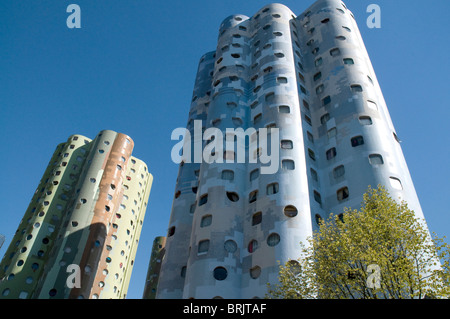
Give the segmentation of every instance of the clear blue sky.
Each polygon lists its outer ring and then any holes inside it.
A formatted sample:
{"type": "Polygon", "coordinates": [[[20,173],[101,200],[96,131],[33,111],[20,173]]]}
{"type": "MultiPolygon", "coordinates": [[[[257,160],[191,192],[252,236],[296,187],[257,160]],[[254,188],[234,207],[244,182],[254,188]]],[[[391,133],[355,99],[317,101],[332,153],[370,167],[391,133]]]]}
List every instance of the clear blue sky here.
{"type": "MultiPolygon", "coordinates": [[[[171,160],[170,152],[175,142],[170,139],[171,131],[186,124],[198,61],[203,54],[215,49],[219,27],[223,19],[232,14],[252,15],[269,2],[233,0],[169,0],[161,1],[139,0],[30,0],[26,1],[0,0],[0,133],[2,172],[0,183],[1,196],[0,233],[6,234],[6,242],[0,252],[3,256],[57,144],[65,141],[72,134],[81,134],[93,139],[100,130],[109,129],[130,135],[136,143],[133,155],[147,162],[154,180],[129,290],[128,298],[141,298],[153,239],[157,236],[166,234],[178,168],[171,160]],[[66,8],[71,2],[81,6],[81,29],[68,29],[66,25],[66,8]]],[[[346,0],[346,5],[354,13],[373,64],[397,132],[402,140],[402,146],[429,228],[440,236],[450,235],[450,212],[447,201],[450,191],[450,136],[449,121],[450,115],[449,60],[450,0],[423,1],[419,0],[346,0]],[[368,29],[366,7],[374,2],[381,7],[381,29],[368,29]]],[[[296,14],[302,13],[314,0],[281,0],[296,14]]]]}

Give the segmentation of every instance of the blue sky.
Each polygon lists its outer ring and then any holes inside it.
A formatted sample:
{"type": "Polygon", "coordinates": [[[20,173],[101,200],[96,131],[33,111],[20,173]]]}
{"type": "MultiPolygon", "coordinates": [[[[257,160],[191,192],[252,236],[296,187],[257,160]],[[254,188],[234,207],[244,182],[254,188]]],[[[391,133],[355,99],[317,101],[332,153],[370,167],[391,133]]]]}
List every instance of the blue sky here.
{"type": "MultiPolygon", "coordinates": [[[[0,182],[2,208],[0,212],[0,233],[6,235],[6,241],[0,252],[2,258],[57,144],[65,141],[72,134],[81,134],[93,139],[100,130],[109,129],[130,135],[135,142],[134,155],[147,163],[154,180],[129,290],[128,298],[141,298],[153,239],[157,236],[166,234],[178,168],[171,160],[170,152],[176,141],[170,140],[172,130],[186,125],[198,61],[203,54],[215,49],[219,27],[223,19],[232,14],[252,15],[269,2],[253,0],[198,0],[183,1],[123,0],[36,0],[30,1],[0,0],[0,139],[3,170],[0,182]],[[73,2],[81,7],[81,29],[68,29],[66,8],[73,2]]],[[[448,60],[450,50],[448,13],[450,6],[449,0],[435,0],[425,3],[420,0],[346,0],[346,5],[354,13],[397,131],[429,228],[440,236],[450,235],[450,214],[446,200],[450,193],[450,170],[448,166],[450,155],[450,95],[449,84],[450,64],[448,60]],[[369,29],[366,25],[367,5],[377,3],[381,9],[381,29],[369,29]]],[[[280,0],[296,14],[302,13],[314,0],[280,0]]]]}

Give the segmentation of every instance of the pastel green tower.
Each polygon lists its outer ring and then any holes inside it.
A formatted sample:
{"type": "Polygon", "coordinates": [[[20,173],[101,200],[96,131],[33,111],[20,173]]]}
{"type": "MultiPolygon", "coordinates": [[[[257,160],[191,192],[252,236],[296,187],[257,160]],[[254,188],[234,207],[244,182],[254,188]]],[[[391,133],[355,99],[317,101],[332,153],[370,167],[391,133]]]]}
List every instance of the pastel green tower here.
{"type": "Polygon", "coordinates": [[[58,145],[49,163],[26,212],[0,264],[0,298],[40,299],[57,298],[125,298],[133,266],[153,178],[144,162],[131,155],[134,145],[132,139],[126,135],[108,130],[103,130],[92,140],[80,135],[73,135],[64,143],[58,145]]]}

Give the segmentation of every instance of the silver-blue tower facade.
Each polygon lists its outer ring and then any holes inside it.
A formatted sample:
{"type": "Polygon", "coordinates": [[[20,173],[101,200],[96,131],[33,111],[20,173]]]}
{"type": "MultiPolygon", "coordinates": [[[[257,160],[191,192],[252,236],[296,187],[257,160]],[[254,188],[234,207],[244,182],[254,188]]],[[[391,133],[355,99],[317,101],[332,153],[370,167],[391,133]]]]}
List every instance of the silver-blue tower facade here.
{"type": "MultiPolygon", "coordinates": [[[[276,283],[280,264],[299,257],[301,245],[317,226],[317,222],[331,213],[341,214],[345,207],[359,208],[368,186],[384,185],[393,197],[407,201],[420,219],[423,214],[402,151],[379,85],[353,15],[341,0],[319,0],[298,16],[282,4],[266,5],[252,17],[237,15],[226,18],[220,26],[217,49],[202,56],[200,61],[186,129],[194,136],[195,124],[201,121],[203,131],[214,126],[222,131],[225,145],[226,129],[277,128],[279,133],[276,148],[278,170],[272,174],[262,174],[262,163],[250,161],[265,151],[258,144],[255,153],[252,144],[259,140],[255,134],[244,136],[236,134],[235,140],[246,139],[246,162],[237,161],[235,152],[225,151],[223,157],[232,163],[186,161],[180,164],[166,246],[166,253],[162,262],[157,298],[262,298],[267,291],[267,283],[276,283]]],[[[210,142],[196,137],[205,147],[210,142]]]]}

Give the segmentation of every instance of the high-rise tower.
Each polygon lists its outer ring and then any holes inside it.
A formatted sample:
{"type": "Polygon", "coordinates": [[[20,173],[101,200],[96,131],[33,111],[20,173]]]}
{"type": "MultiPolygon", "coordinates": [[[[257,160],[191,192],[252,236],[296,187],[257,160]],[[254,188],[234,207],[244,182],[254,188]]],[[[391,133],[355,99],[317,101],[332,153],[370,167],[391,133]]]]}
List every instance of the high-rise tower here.
{"type": "Polygon", "coordinates": [[[73,135],[64,143],[58,145],[11,243],[0,265],[0,298],[124,298],[127,291],[153,178],[144,162],[132,156],[134,144],[131,138],[124,134],[103,130],[92,140],[80,135],[73,135]]]}
{"type": "Polygon", "coordinates": [[[143,294],[142,299],[155,299],[161,264],[165,251],[165,247],[166,237],[160,236],[155,238],[153,243],[150,261],[149,263],[144,290],[143,294]]]}
{"type": "MultiPolygon", "coordinates": [[[[338,214],[346,207],[358,208],[369,186],[384,185],[393,197],[405,200],[420,219],[423,214],[392,122],[376,77],[352,12],[340,0],[319,0],[297,17],[285,5],[273,4],[265,6],[252,17],[234,15],[225,19],[220,27],[217,48],[201,58],[192,99],[187,128],[194,141],[203,142],[203,148],[211,142],[208,136],[202,138],[195,134],[200,122],[204,133],[209,128],[217,128],[222,132],[225,146],[226,129],[235,129],[231,141],[248,141],[245,162],[237,161],[234,151],[224,151],[223,158],[232,162],[186,160],[180,165],[157,294],[157,298],[251,298],[264,297],[268,283],[277,282],[279,264],[299,257],[300,243],[311,235],[318,221],[331,213],[338,214]],[[278,158],[272,158],[278,165],[275,173],[264,174],[262,160],[251,162],[266,153],[277,154],[278,158]],[[270,133],[269,140],[277,138],[276,143],[254,147],[262,128],[278,129],[279,136],[270,133]],[[237,128],[258,130],[248,136],[236,133],[237,128]]],[[[222,154],[211,152],[211,156],[222,160],[222,154]]]]}

